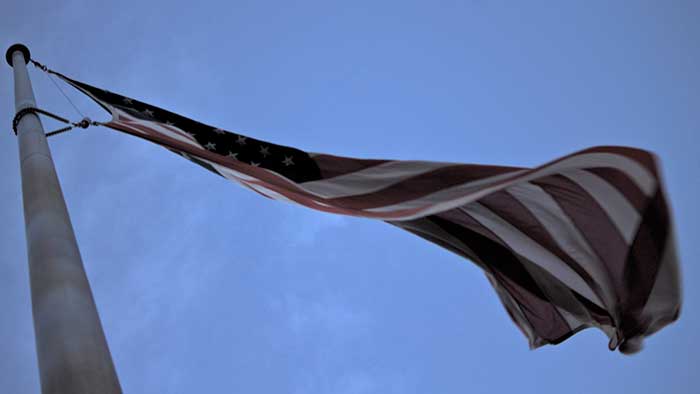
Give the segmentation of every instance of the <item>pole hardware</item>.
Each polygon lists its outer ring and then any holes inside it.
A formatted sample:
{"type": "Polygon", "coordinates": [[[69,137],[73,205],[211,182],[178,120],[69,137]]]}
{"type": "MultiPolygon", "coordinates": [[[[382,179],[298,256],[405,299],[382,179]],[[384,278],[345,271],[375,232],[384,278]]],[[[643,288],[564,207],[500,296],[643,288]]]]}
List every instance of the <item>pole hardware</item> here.
{"type": "Polygon", "coordinates": [[[26,107],[17,112],[13,119],[12,125],[15,136],[17,133],[17,127],[24,116],[30,114],[40,114],[70,125],[63,128],[52,131],[46,134],[47,137],[65,132],[77,127],[85,129],[92,125],[99,126],[100,122],[93,121],[88,117],[84,117],[80,122],[72,122],[62,117],[36,107],[26,107]]]}

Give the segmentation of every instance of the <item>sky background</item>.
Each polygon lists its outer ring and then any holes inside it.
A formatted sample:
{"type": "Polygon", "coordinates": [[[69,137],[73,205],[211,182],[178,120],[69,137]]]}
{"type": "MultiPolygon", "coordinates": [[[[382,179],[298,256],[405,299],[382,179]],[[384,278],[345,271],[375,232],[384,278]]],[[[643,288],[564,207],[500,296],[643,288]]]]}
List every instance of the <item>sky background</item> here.
{"type": "MultiPolygon", "coordinates": [[[[275,1],[182,2],[10,1],[0,13],[0,48],[25,42],[36,59],[74,78],[157,105],[215,126],[302,149],[363,158],[417,159],[531,167],[596,144],[630,145],[651,150],[660,155],[677,227],[685,300],[680,320],[649,339],[643,352],[630,357],[609,351],[603,333],[587,329],[559,345],[529,351],[526,339],[510,320],[481,271],[472,263],[408,233],[378,221],[331,215],[268,199],[214,175],[154,144],[100,127],[50,138],[50,146],[124,393],[523,393],[692,393],[700,386],[699,240],[700,146],[700,1],[668,1],[275,1]]],[[[0,223],[0,392],[39,393],[28,278],[16,140],[10,128],[14,109],[11,69],[3,65],[0,80],[0,223]]],[[[79,117],[42,72],[30,71],[39,106],[78,121],[79,117]]],[[[108,115],[64,84],[64,89],[83,112],[100,121],[108,115]]],[[[46,131],[60,126],[47,120],[46,131]]]]}

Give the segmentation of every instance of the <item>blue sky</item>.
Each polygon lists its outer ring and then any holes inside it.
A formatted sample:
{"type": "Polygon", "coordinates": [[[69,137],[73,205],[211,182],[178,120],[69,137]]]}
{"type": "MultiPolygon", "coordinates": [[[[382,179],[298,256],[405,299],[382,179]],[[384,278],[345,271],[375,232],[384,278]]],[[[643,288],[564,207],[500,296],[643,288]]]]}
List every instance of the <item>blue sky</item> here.
{"type": "MultiPolygon", "coordinates": [[[[35,58],[68,75],[226,129],[312,151],[368,158],[418,159],[508,165],[532,166],[589,146],[608,144],[639,146],[660,154],[675,217],[684,282],[684,307],[679,321],[649,339],[642,353],[629,357],[608,351],[604,334],[585,330],[560,345],[531,351],[479,270],[470,262],[382,222],[325,214],[260,197],[154,145],[105,129],[89,129],[51,138],[51,148],[121,383],[126,393],[485,393],[515,391],[529,393],[691,392],[700,382],[695,368],[700,363],[698,291],[700,159],[700,27],[700,4],[692,1],[625,1],[515,2],[478,0],[470,1],[330,1],[135,2],[27,1],[5,4],[0,19],[2,51],[15,41],[27,44],[35,58]]],[[[38,379],[31,314],[16,143],[10,129],[13,107],[11,71],[6,67],[0,76],[0,122],[7,131],[0,134],[0,221],[0,387],[7,393],[38,393],[38,379]]],[[[39,106],[76,119],[80,118],[43,74],[31,71],[39,106]]],[[[108,118],[100,109],[65,87],[80,109],[96,119],[108,118]]]]}

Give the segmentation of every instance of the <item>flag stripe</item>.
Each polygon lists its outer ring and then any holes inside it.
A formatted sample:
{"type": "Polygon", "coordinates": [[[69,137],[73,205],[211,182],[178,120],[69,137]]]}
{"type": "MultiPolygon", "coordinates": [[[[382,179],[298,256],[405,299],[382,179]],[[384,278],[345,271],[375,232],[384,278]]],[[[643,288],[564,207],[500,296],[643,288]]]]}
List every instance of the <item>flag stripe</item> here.
{"type": "Polygon", "coordinates": [[[393,184],[385,184],[383,189],[378,189],[372,193],[356,194],[346,197],[332,199],[329,203],[346,208],[355,209],[370,209],[399,203],[408,199],[416,199],[438,190],[456,185],[463,187],[473,187],[500,179],[504,176],[508,176],[519,169],[506,167],[465,165],[449,165],[419,174],[407,179],[403,179],[393,184]]]}
{"type": "MultiPolygon", "coordinates": [[[[575,183],[561,176],[551,176],[534,182],[543,189],[560,208],[560,214],[568,219],[569,233],[577,238],[573,241],[579,246],[579,250],[586,250],[586,255],[581,259],[598,268],[596,281],[600,283],[608,278],[613,283],[608,283],[602,287],[613,289],[618,287],[622,282],[622,274],[628,246],[618,229],[614,225],[605,212],[589,194],[575,183]]],[[[571,245],[572,249],[576,249],[577,245],[571,245]]]]}
{"type": "Polygon", "coordinates": [[[625,156],[643,166],[646,171],[655,179],[659,177],[653,153],[646,151],[640,149],[622,146],[597,146],[583,151],[586,152],[592,152],[607,153],[625,156]]]}
{"type": "Polygon", "coordinates": [[[532,326],[526,318],[524,313],[514,296],[511,295],[507,290],[490,271],[486,271],[486,276],[492,286],[493,287],[511,319],[515,324],[527,338],[531,349],[533,349],[545,345],[546,343],[534,330],[532,326]]]}
{"type": "Polygon", "coordinates": [[[447,188],[419,198],[379,208],[368,209],[369,212],[397,212],[406,211],[405,220],[436,213],[457,207],[479,199],[493,192],[517,183],[527,182],[542,177],[574,169],[592,168],[604,166],[618,169],[629,175],[645,194],[651,194],[655,185],[655,181],[644,167],[627,157],[606,153],[593,152],[565,158],[554,163],[521,173],[505,174],[502,179],[492,178],[494,182],[486,182],[489,186],[473,187],[476,182],[447,188]]]}
{"type": "Polygon", "coordinates": [[[634,207],[637,212],[642,212],[646,206],[648,198],[640,188],[623,172],[613,168],[594,167],[584,170],[596,175],[611,185],[621,193],[630,204],[634,207]]]}
{"type": "Polygon", "coordinates": [[[655,284],[660,263],[664,256],[670,228],[666,204],[663,194],[660,190],[651,200],[648,208],[644,213],[637,235],[629,251],[625,267],[624,276],[625,291],[622,298],[623,322],[621,328],[626,336],[636,336],[644,331],[644,324],[649,322],[640,321],[642,309],[647,302],[652,289],[655,284]]]}
{"type": "Polygon", "coordinates": [[[556,256],[578,274],[597,295],[605,300],[604,290],[599,281],[594,280],[589,266],[586,270],[587,261],[580,262],[571,255],[579,255],[577,249],[570,247],[570,241],[562,240],[566,233],[562,232],[571,229],[558,221],[567,221],[563,218],[550,218],[551,215],[540,207],[535,206],[529,201],[534,198],[536,202],[538,198],[552,199],[537,193],[536,187],[532,186],[536,192],[534,197],[527,198],[525,197],[534,193],[522,193],[506,191],[493,194],[479,201],[482,204],[508,222],[541,246],[556,256]]]}
{"type": "MultiPolygon", "coordinates": [[[[559,343],[563,337],[567,337],[572,329],[565,318],[563,318],[558,308],[549,302],[543,297],[539,297],[531,292],[532,287],[524,287],[513,281],[511,276],[506,276],[495,270],[493,274],[497,280],[517,301],[524,316],[530,325],[541,339],[546,343],[559,343]]],[[[503,261],[509,261],[512,266],[523,263],[513,255],[511,260],[505,260],[503,256],[495,256],[503,261]]]]}
{"type": "Polygon", "coordinates": [[[303,185],[306,190],[312,193],[325,198],[340,198],[352,195],[369,193],[389,187],[406,179],[425,174],[443,167],[452,166],[452,163],[425,162],[418,161],[389,161],[328,179],[306,182],[303,185]]]}
{"type": "Polygon", "coordinates": [[[659,265],[657,276],[647,301],[641,313],[639,318],[648,322],[647,334],[651,334],[655,332],[678,317],[682,297],[681,292],[680,274],[677,263],[676,248],[674,244],[673,230],[668,234],[663,257],[659,265]],[[674,311],[671,315],[664,313],[669,310],[674,311]]]}
{"type": "Polygon", "coordinates": [[[488,270],[494,277],[513,297],[525,319],[543,343],[554,343],[567,334],[571,329],[564,318],[560,314],[558,308],[549,301],[547,297],[526,267],[529,262],[518,255],[495,233],[461,210],[453,210],[447,215],[440,215],[432,218],[438,225],[448,229],[452,233],[459,234],[473,249],[479,258],[483,261],[489,261],[488,270]],[[468,224],[469,228],[461,227],[455,222],[445,217],[455,218],[459,217],[461,223],[468,224]]]}
{"type": "Polygon", "coordinates": [[[641,218],[638,212],[628,199],[613,186],[602,178],[590,172],[583,170],[573,170],[561,174],[569,179],[585,190],[605,212],[617,228],[627,244],[631,243],[635,232],[641,218]]]}
{"type": "Polygon", "coordinates": [[[329,179],[358,171],[388,162],[390,160],[360,159],[350,158],[324,154],[310,154],[320,168],[323,179],[329,179]]]}
{"type": "MultiPolygon", "coordinates": [[[[410,221],[388,222],[439,245],[473,261],[485,269],[487,276],[497,292],[512,319],[528,338],[532,347],[540,346],[549,342],[544,337],[556,338],[566,334],[571,327],[567,325],[569,320],[563,317],[562,310],[553,305],[546,305],[541,291],[537,297],[539,288],[533,281],[529,281],[527,285],[519,285],[502,272],[508,268],[502,268],[498,271],[483,262],[482,258],[469,248],[466,243],[479,248],[480,253],[486,261],[494,261],[504,262],[516,260],[513,254],[494,242],[485,237],[449,221],[435,216],[410,221]],[[560,322],[558,330],[547,329],[553,325],[545,319],[536,318],[543,315],[553,316],[556,322],[560,322]],[[555,307],[562,319],[557,318],[552,312],[555,307]],[[531,312],[540,310],[538,315],[531,312]],[[542,309],[550,313],[542,313],[542,309]],[[532,324],[530,320],[540,324],[532,324]]],[[[521,283],[528,276],[517,271],[509,273],[521,283]]],[[[519,266],[520,260],[515,264],[510,264],[511,271],[519,266]]]]}
{"type": "Polygon", "coordinates": [[[545,269],[558,279],[599,306],[605,305],[580,275],[557,257],[506,221],[479,203],[471,203],[458,209],[500,238],[513,251],[545,269]]]}

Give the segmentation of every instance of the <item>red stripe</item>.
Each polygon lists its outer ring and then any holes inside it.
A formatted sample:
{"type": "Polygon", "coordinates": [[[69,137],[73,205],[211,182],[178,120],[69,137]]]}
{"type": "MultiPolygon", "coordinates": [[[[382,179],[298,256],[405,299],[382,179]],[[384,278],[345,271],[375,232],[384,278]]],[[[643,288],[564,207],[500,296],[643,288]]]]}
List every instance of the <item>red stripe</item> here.
{"type": "Polygon", "coordinates": [[[654,156],[651,152],[631,147],[615,146],[596,146],[598,147],[593,147],[580,152],[578,153],[588,153],[592,152],[605,153],[609,153],[621,155],[631,159],[642,165],[654,175],[654,177],[658,178],[658,174],[654,156]]]}
{"type": "Polygon", "coordinates": [[[556,343],[568,336],[572,329],[560,314],[555,305],[556,301],[549,298],[542,290],[530,273],[523,265],[531,263],[510,249],[499,237],[463,211],[455,209],[430,217],[432,221],[454,236],[462,240],[483,261],[487,263],[486,267],[498,281],[519,304],[526,318],[538,336],[550,343],[556,343]]]}
{"type": "MultiPolygon", "coordinates": [[[[576,183],[560,175],[556,175],[542,178],[532,182],[539,186],[553,198],[571,220],[603,264],[613,282],[614,288],[619,291],[621,287],[625,260],[627,254],[628,246],[618,229],[607,214],[594,198],[576,183]]],[[[589,263],[596,266],[595,262],[589,263]]]]}
{"type": "Polygon", "coordinates": [[[519,170],[519,168],[510,167],[475,165],[462,164],[439,168],[404,180],[380,190],[369,193],[331,199],[327,200],[329,203],[340,207],[354,209],[365,209],[374,208],[396,204],[425,196],[450,187],[477,180],[519,170]]]}
{"type": "MultiPolygon", "coordinates": [[[[624,322],[623,331],[628,338],[645,332],[651,321],[640,320],[642,313],[655,282],[667,243],[671,223],[668,210],[663,192],[659,189],[644,213],[638,232],[630,249],[625,266],[624,278],[625,290],[622,302],[624,322]]],[[[668,311],[672,314],[676,311],[668,311]]]]}
{"type": "Polygon", "coordinates": [[[324,154],[319,154],[312,158],[316,163],[320,169],[322,178],[326,179],[355,172],[387,162],[390,160],[360,159],[350,158],[324,154]]]}
{"type": "Polygon", "coordinates": [[[566,252],[560,248],[558,244],[538,219],[517,199],[505,191],[501,191],[488,196],[479,200],[480,203],[488,208],[497,215],[519,230],[528,237],[560,259],[579,275],[591,288],[601,300],[605,299],[603,291],[600,286],[581,265],[566,252]]]}
{"type": "Polygon", "coordinates": [[[602,178],[624,195],[631,205],[636,208],[639,212],[643,211],[646,205],[648,198],[638,186],[623,172],[613,168],[592,168],[586,170],[602,178]]]}

